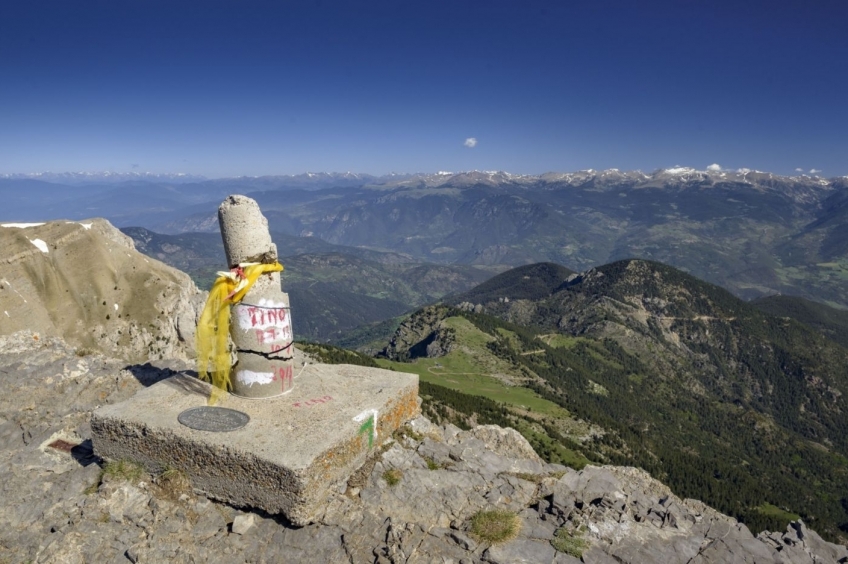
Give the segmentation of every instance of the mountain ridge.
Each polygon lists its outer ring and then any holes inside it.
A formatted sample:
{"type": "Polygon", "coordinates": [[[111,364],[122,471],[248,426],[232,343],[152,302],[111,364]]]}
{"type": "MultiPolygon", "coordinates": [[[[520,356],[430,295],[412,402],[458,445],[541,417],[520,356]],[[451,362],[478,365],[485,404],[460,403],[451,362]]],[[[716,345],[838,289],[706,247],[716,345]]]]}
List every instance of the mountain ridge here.
{"type": "Polygon", "coordinates": [[[471,170],[455,172],[434,172],[391,173],[380,175],[346,172],[308,172],[284,175],[242,175],[211,178],[203,175],[186,173],[177,173],[92,171],[64,172],[3,173],[0,179],[34,179],[57,183],[69,182],[118,181],[145,179],[159,180],[223,182],[246,179],[266,182],[279,181],[302,181],[349,180],[367,182],[405,182],[420,179],[433,180],[440,179],[449,181],[458,177],[466,177],[470,179],[489,179],[512,180],[537,179],[556,180],[576,178],[586,179],[593,176],[626,178],[677,177],[691,178],[696,177],[745,178],[749,175],[797,179],[805,178],[830,180],[848,177],[844,176],[824,177],[817,173],[789,175],[783,175],[744,168],[736,169],[699,169],[678,166],[656,169],[647,174],[640,169],[625,171],[615,168],[599,170],[587,169],[571,172],[547,172],[536,174],[517,174],[504,171],[489,171],[471,170]]]}
{"type": "Polygon", "coordinates": [[[0,260],[4,265],[0,286],[0,335],[27,329],[44,336],[61,337],[79,347],[81,355],[95,351],[111,354],[120,353],[129,358],[193,357],[195,328],[205,297],[186,274],[157,261],[152,261],[136,251],[131,240],[102,218],[81,222],[60,221],[41,224],[3,224],[0,228],[0,260]]]}
{"type": "Polygon", "coordinates": [[[797,295],[848,309],[847,262],[848,234],[843,228],[848,180],[842,177],[786,176],[754,171],[701,171],[677,166],[648,174],[613,170],[523,175],[480,171],[454,174],[398,175],[377,179],[364,175],[241,178],[174,184],[163,182],[112,183],[75,187],[30,180],[0,179],[0,194],[8,204],[0,214],[2,221],[40,221],[55,215],[77,220],[94,215],[105,216],[119,227],[140,226],[161,233],[216,230],[216,206],[230,193],[245,193],[258,201],[274,230],[293,236],[315,237],[331,244],[389,252],[432,263],[517,266],[550,260],[576,271],[632,256],[667,263],[727,288],[747,300],[777,293],[797,295]]]}
{"type": "MultiPolygon", "coordinates": [[[[432,310],[427,318],[414,313],[385,351],[398,360],[426,355],[426,365],[457,366],[454,356],[476,346],[534,377],[521,384],[583,419],[606,430],[588,443],[562,443],[577,448],[590,459],[641,466],[676,488],[749,522],[762,522],[765,503],[780,505],[820,520],[818,526],[834,539],[848,524],[848,513],[838,500],[847,498],[848,446],[845,414],[848,410],[848,351],[814,329],[792,319],[770,316],[726,291],[658,262],[624,260],[584,271],[538,299],[508,299],[488,293],[488,301],[475,303],[461,294],[450,298],[461,309],[432,310]],[[480,347],[445,329],[459,326],[455,318],[465,318],[489,337],[480,347]]],[[[485,284],[507,288],[524,276],[509,270],[485,284]]],[[[427,374],[409,365],[409,369],[431,379],[428,373],[459,382],[462,376],[448,376],[454,368],[430,368],[427,374]]],[[[405,371],[404,364],[394,362],[391,367],[405,371]]],[[[462,372],[484,372],[483,366],[462,372]]]]}

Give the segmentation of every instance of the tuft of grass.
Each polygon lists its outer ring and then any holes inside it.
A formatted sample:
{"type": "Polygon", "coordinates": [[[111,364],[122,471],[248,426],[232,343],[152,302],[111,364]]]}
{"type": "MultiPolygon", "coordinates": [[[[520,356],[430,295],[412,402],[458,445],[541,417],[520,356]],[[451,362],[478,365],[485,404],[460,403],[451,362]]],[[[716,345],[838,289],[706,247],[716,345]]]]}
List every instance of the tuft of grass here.
{"type": "Polygon", "coordinates": [[[403,476],[403,472],[399,469],[393,469],[387,470],[383,473],[382,477],[390,487],[397,485],[401,480],[403,476]]]}
{"type": "Polygon", "coordinates": [[[424,459],[426,463],[429,470],[437,470],[442,468],[442,465],[441,465],[433,460],[433,459],[428,457],[424,457],[424,459]]]}
{"type": "Polygon", "coordinates": [[[175,500],[179,498],[183,493],[188,494],[192,492],[192,488],[190,480],[185,472],[175,468],[169,467],[156,477],[154,481],[168,498],[175,500]]]}
{"type": "Polygon", "coordinates": [[[521,527],[521,521],[516,513],[505,510],[488,510],[478,512],[470,519],[470,530],[471,534],[481,540],[491,543],[499,543],[508,541],[516,537],[521,527]]]}
{"type": "Polygon", "coordinates": [[[517,478],[537,484],[541,484],[544,479],[549,476],[546,474],[537,474],[521,472],[517,472],[513,473],[507,473],[517,478]]]}
{"type": "Polygon", "coordinates": [[[84,495],[91,495],[95,494],[98,490],[101,483],[102,477],[102,470],[101,473],[96,480],[83,491],[84,495]]]}
{"type": "Polygon", "coordinates": [[[584,539],[582,530],[569,530],[562,526],[555,532],[554,537],[551,541],[552,546],[558,551],[579,559],[582,557],[584,551],[589,547],[589,543],[584,539]]]}
{"type": "Polygon", "coordinates": [[[103,469],[103,475],[112,478],[124,480],[133,483],[140,481],[144,474],[144,470],[142,466],[134,462],[124,459],[107,462],[103,469]]]}
{"type": "Polygon", "coordinates": [[[398,428],[393,434],[393,438],[398,442],[402,442],[403,439],[408,438],[412,439],[413,441],[420,442],[424,439],[424,436],[405,425],[398,428]]]}

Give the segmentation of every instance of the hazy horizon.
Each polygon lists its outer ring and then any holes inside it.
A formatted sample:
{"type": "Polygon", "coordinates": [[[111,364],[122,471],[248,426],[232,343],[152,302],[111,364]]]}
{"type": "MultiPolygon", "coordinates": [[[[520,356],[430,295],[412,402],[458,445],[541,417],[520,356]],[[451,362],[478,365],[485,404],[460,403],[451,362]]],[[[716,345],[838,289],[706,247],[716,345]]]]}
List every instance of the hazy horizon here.
{"type": "MultiPolygon", "coordinates": [[[[322,175],[337,176],[361,176],[377,178],[424,176],[450,176],[477,173],[482,174],[504,174],[515,177],[540,177],[545,175],[591,173],[618,171],[624,174],[641,173],[649,176],[653,174],[684,169],[697,173],[720,174],[741,174],[754,173],[771,174],[782,177],[813,177],[822,179],[848,177],[848,175],[827,175],[818,170],[797,170],[791,173],[781,174],[766,170],[759,170],[746,168],[732,169],[721,167],[716,162],[708,166],[700,168],[684,166],[657,168],[652,170],[638,169],[625,170],[615,167],[604,169],[585,168],[569,170],[550,170],[520,174],[505,170],[488,170],[420,171],[404,172],[396,171],[380,174],[365,171],[315,170],[292,173],[248,174],[216,176],[181,172],[162,172],[134,170],[120,172],[109,170],[91,170],[87,171],[77,170],[0,173],[0,178],[23,178],[87,176],[105,178],[111,175],[120,177],[125,176],[177,178],[183,177],[191,179],[211,180],[248,178],[318,176],[322,175]]],[[[686,172],[675,172],[680,175],[686,172]]]]}

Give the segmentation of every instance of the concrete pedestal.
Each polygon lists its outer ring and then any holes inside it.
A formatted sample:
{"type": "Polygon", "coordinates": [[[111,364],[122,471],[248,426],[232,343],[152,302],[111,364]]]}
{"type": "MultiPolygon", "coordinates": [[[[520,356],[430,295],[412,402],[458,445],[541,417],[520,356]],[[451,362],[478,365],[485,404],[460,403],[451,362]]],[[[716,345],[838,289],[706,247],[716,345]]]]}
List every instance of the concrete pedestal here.
{"type": "Polygon", "coordinates": [[[296,388],[286,395],[273,399],[255,400],[228,395],[217,405],[247,413],[251,420],[245,427],[231,432],[198,431],[180,424],[176,418],[183,410],[207,405],[211,386],[191,376],[175,376],[142,390],[125,402],[100,408],[92,416],[91,425],[95,452],[107,460],[129,459],[142,464],[153,473],[169,467],[186,471],[195,489],[213,498],[241,507],[259,508],[272,513],[282,513],[296,525],[305,525],[311,521],[331,489],[341,487],[365,461],[368,454],[405,422],[418,414],[418,376],[410,374],[349,365],[318,365],[306,365],[296,388]]]}

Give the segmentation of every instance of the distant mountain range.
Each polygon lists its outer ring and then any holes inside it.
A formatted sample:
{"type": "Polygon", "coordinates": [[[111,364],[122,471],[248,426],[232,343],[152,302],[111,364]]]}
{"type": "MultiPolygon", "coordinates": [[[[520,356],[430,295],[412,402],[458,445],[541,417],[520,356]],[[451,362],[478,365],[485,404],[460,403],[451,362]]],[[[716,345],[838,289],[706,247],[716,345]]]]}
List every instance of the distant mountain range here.
{"type": "Polygon", "coordinates": [[[0,179],[8,179],[17,180],[24,179],[71,185],[84,184],[93,184],[122,182],[142,180],[172,182],[177,183],[202,181],[207,179],[203,176],[180,173],[127,172],[122,173],[102,171],[100,172],[64,172],[60,173],[46,172],[7,174],[0,174],[0,179]]]}
{"type": "Polygon", "coordinates": [[[783,176],[757,171],[703,171],[678,167],[647,173],[614,170],[520,176],[502,172],[478,172],[372,176],[347,173],[183,181],[135,178],[124,182],[90,182],[72,186],[28,178],[0,178],[0,195],[5,199],[0,221],[39,221],[52,218],[82,219],[101,215],[121,227],[140,226],[161,234],[217,230],[216,207],[227,194],[244,193],[258,200],[274,231],[297,237],[311,237],[335,245],[396,253],[427,263],[515,266],[549,260],[578,271],[624,258],[644,258],[669,264],[727,288],[745,300],[776,294],[792,294],[848,308],[848,177],[783,176]]]}

